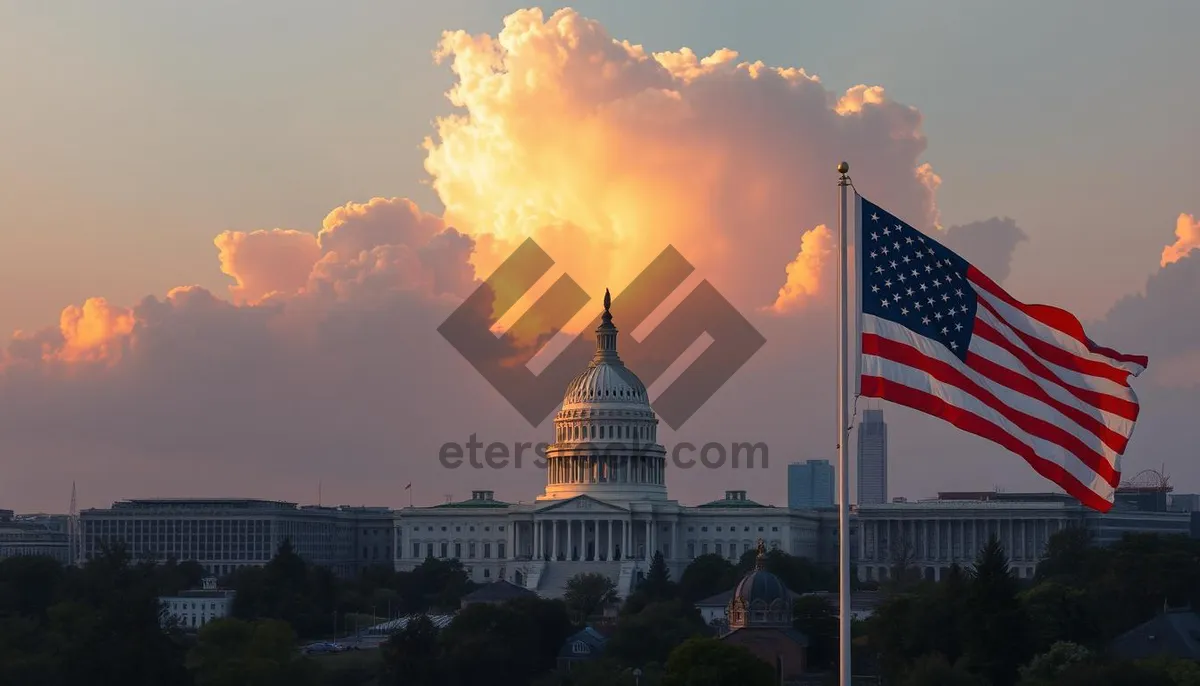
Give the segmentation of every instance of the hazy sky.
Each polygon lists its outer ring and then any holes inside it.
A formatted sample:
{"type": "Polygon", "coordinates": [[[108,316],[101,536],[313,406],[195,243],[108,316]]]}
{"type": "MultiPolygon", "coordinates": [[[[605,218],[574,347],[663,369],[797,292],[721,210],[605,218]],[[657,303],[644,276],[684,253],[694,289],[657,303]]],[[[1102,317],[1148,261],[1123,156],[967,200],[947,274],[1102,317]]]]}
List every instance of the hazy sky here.
{"type": "MultiPolygon", "coordinates": [[[[1194,28],[1200,24],[1200,4],[1183,1],[712,3],[576,2],[581,19],[514,26],[503,50],[521,57],[499,68],[480,55],[524,4],[450,0],[417,7],[416,2],[0,1],[0,329],[24,331],[6,362],[0,357],[0,508],[64,510],[73,478],[85,506],[146,495],[255,495],[309,501],[319,479],[327,501],[402,505],[404,483],[417,482],[418,500],[492,485],[506,499],[531,499],[540,490],[541,473],[447,475],[432,457],[438,444],[477,431],[545,441],[549,423],[534,431],[433,331],[471,282],[462,269],[472,249],[436,236],[443,218],[475,246],[471,259],[482,278],[513,238],[534,234],[588,290],[620,285],[669,241],[745,311],[771,307],[794,259],[796,283],[817,285],[754,319],[771,343],[684,431],[703,431],[704,440],[770,440],[774,468],[759,474],[679,475],[672,492],[687,503],[719,496],[726,484],[746,486],[758,499],[781,503],[783,463],[831,454],[827,263],[818,224],[833,224],[834,161],[849,158],[859,189],[922,225],[960,227],[964,256],[993,264],[1014,296],[1053,303],[1096,321],[1095,338],[1151,355],[1150,371],[1134,385],[1144,402],[1143,422],[1129,449],[1126,474],[1165,464],[1183,491],[1200,490],[1190,425],[1200,380],[1200,77],[1194,28]],[[702,58],[729,47],[728,69],[672,57],[670,71],[603,48],[608,39],[702,58]],[[820,84],[795,76],[761,79],[732,65],[802,68],[820,84]],[[349,209],[324,221],[333,208],[374,199],[411,198],[349,209]],[[464,30],[434,62],[443,31],[464,30]],[[466,93],[459,109],[445,98],[456,84],[466,93]],[[1174,264],[1159,258],[1182,232],[1174,264]]],[[[1021,460],[897,408],[892,494],[926,497],[940,488],[1042,487],[1021,460]]]]}

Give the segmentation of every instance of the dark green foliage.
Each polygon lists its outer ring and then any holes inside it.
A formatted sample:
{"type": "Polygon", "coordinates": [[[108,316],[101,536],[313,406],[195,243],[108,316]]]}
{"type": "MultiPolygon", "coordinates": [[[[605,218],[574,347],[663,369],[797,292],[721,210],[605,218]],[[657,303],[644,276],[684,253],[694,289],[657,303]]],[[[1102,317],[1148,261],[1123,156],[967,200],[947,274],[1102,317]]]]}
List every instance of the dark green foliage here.
{"type": "Polygon", "coordinates": [[[615,584],[607,575],[596,573],[582,573],[571,578],[567,583],[564,599],[572,619],[578,622],[584,622],[601,612],[605,606],[617,602],[618,598],[615,584]]]}
{"type": "Polygon", "coordinates": [[[794,627],[808,638],[809,643],[807,652],[808,664],[811,669],[822,670],[835,666],[838,659],[838,632],[839,626],[837,610],[826,598],[819,596],[802,596],[796,600],[793,609],[794,627]]]}
{"type": "Polygon", "coordinates": [[[713,554],[706,554],[697,557],[686,567],[680,578],[679,585],[680,597],[689,602],[696,602],[730,589],[735,585],[740,577],[734,565],[724,557],[713,554]]]}
{"type": "MultiPolygon", "coordinates": [[[[816,591],[837,591],[837,578],[834,570],[822,567],[807,558],[790,556],[778,550],[771,550],[766,553],[765,570],[779,577],[786,587],[797,593],[804,593],[816,591]]],[[[732,585],[746,573],[754,569],[758,553],[754,550],[748,550],[740,558],[732,585]]],[[[717,591],[728,590],[728,586],[717,591]]]]}
{"type": "Polygon", "coordinates": [[[637,613],[625,613],[620,616],[615,631],[606,648],[606,655],[630,666],[639,666],[654,663],[663,664],[673,649],[686,639],[709,635],[710,631],[694,605],[680,600],[669,600],[650,604],[637,613]]]}
{"type": "Polygon", "coordinates": [[[757,657],[746,648],[711,638],[694,638],[686,641],[673,650],[668,659],[662,681],[663,686],[772,686],[778,683],[774,668],[757,657]]]}

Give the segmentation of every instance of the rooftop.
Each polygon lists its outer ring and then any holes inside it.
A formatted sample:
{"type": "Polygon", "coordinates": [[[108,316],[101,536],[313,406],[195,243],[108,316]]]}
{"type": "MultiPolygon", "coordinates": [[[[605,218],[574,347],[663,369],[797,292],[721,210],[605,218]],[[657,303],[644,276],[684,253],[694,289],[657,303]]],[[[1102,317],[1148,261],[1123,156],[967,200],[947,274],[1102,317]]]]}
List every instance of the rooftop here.
{"type": "Polygon", "coordinates": [[[506,508],[511,505],[507,502],[496,500],[493,491],[473,491],[470,499],[456,502],[449,502],[442,504],[433,506],[427,509],[452,508],[506,508]]]}
{"type": "Polygon", "coordinates": [[[532,597],[541,597],[535,592],[504,580],[499,580],[487,584],[463,597],[462,604],[479,603],[483,602],[488,603],[502,602],[514,599],[532,597]]]}
{"type": "Polygon", "coordinates": [[[723,499],[712,501],[696,506],[700,508],[767,508],[772,507],[761,504],[747,498],[747,491],[726,491],[723,499]]]}

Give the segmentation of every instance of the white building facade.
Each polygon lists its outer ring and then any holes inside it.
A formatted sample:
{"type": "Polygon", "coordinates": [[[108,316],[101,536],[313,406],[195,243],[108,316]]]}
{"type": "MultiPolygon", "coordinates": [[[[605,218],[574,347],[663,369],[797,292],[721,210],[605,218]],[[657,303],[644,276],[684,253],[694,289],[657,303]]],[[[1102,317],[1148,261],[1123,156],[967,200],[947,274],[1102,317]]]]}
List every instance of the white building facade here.
{"type": "Polygon", "coordinates": [[[561,595],[570,577],[583,572],[603,573],[614,579],[621,594],[627,594],[648,569],[655,553],[661,553],[676,579],[695,556],[713,553],[736,561],[762,538],[768,546],[793,555],[817,558],[822,547],[818,512],[764,506],[749,499],[745,491],[727,491],[722,499],[691,507],[668,498],[666,449],[657,442],[658,419],[650,405],[645,386],[617,355],[617,329],[613,326],[606,293],[605,312],[597,332],[597,351],[590,365],[570,382],[554,424],[554,442],[546,451],[546,488],[532,503],[512,504],[495,500],[492,491],[475,491],[468,501],[398,511],[396,531],[397,569],[411,569],[429,557],[461,560],[476,582],[504,579],[551,597],[561,595]]]}
{"type": "Polygon", "coordinates": [[[164,623],[172,623],[186,631],[197,630],[212,621],[232,616],[233,603],[236,592],[217,588],[216,578],[204,578],[201,589],[181,591],[178,595],[160,597],[159,600],[164,610],[164,623]]]}
{"type": "Polygon", "coordinates": [[[1031,578],[1044,554],[1050,537],[1062,530],[1074,527],[1087,529],[1095,545],[1110,545],[1130,533],[1190,535],[1190,513],[1141,510],[1122,502],[1119,490],[1117,503],[1109,513],[1102,514],[1086,508],[1069,496],[1054,493],[1038,494],[971,493],[944,494],[933,500],[858,506],[857,567],[861,581],[884,581],[900,567],[914,569],[925,578],[939,581],[953,563],[968,568],[991,536],[996,536],[1008,555],[1010,567],[1018,578],[1031,578]]]}

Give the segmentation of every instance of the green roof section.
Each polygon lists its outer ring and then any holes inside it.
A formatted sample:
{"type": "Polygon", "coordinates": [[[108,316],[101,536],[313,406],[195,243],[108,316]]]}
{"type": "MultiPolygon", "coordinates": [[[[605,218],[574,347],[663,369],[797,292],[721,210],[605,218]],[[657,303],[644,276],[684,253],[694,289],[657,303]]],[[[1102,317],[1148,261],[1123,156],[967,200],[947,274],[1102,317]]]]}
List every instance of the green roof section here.
{"type": "Polygon", "coordinates": [[[729,508],[750,509],[757,508],[768,509],[772,507],[749,500],[746,496],[746,491],[727,491],[724,498],[708,502],[697,506],[699,508],[729,508]]]}
{"type": "Polygon", "coordinates": [[[466,500],[441,504],[421,509],[445,509],[449,508],[462,509],[494,509],[511,507],[509,503],[494,499],[494,491],[473,491],[470,499],[466,500]]]}

